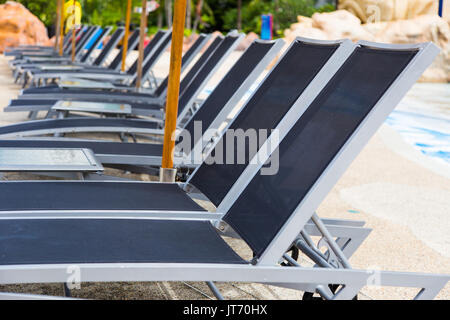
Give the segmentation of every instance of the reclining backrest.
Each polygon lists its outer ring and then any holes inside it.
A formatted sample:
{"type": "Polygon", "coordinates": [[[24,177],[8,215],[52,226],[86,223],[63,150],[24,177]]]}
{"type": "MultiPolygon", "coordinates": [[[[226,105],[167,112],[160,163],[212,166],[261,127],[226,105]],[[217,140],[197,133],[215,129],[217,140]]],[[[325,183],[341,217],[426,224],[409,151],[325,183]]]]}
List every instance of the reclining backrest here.
{"type": "Polygon", "coordinates": [[[124,34],[124,29],[125,28],[121,27],[115,31],[100,53],[98,57],[94,60],[93,64],[94,66],[98,66],[102,65],[102,64],[111,52],[117,45],[119,41],[123,38],[124,34]]]}
{"type": "MultiPolygon", "coordinates": [[[[171,32],[166,33],[165,37],[161,40],[159,44],[153,51],[147,61],[143,64],[142,69],[142,74],[144,78],[153,66],[158,60],[163,52],[166,50],[169,45],[171,41],[172,30],[171,32]]],[[[132,86],[136,84],[137,79],[136,79],[132,82],[132,86]]]]}
{"type": "MultiPolygon", "coordinates": [[[[80,41],[81,41],[90,34],[90,32],[96,27],[92,26],[81,26],[78,30],[75,35],[76,39],[76,51],[79,47],[80,41]]],[[[72,42],[72,34],[73,30],[69,30],[68,34],[70,34],[70,38],[68,40],[64,45],[64,46],[63,50],[65,54],[69,54],[71,52],[72,42]]]]}
{"type": "MultiPolygon", "coordinates": [[[[227,130],[234,130],[241,129],[245,132],[249,129],[259,130],[264,129],[269,131],[275,128],[294,103],[338,48],[340,44],[332,44],[328,45],[307,43],[296,40],[246,104],[227,130]]],[[[196,171],[192,176],[189,182],[205,194],[217,207],[242,173],[253,156],[250,149],[245,155],[245,160],[241,165],[234,154],[234,164],[224,164],[215,163],[211,165],[206,164],[216,152],[215,147],[208,158],[196,171]]],[[[235,139],[231,142],[226,139],[225,133],[217,144],[223,151],[223,158],[227,159],[226,150],[237,150],[237,143],[235,139]],[[234,143],[234,146],[227,146],[228,143],[234,143]]],[[[257,141],[262,144],[265,141],[257,141]]]]}
{"type": "Polygon", "coordinates": [[[99,26],[94,26],[96,27],[93,27],[88,35],[82,39],[80,39],[76,46],[75,55],[76,58],[78,59],[78,58],[83,52],[87,44],[94,36],[100,28],[99,26]]]}
{"type": "MultiPolygon", "coordinates": [[[[69,54],[71,50],[72,38],[72,34],[73,30],[70,30],[67,32],[67,36],[71,36],[70,37],[67,42],[63,42],[63,52],[65,55],[69,54]]],[[[81,37],[82,37],[86,36],[86,32],[92,27],[88,26],[81,26],[77,34],[80,32],[82,32],[81,37]]],[[[77,42],[77,39],[76,40],[77,42]]]]}
{"type": "Polygon", "coordinates": [[[188,86],[180,96],[178,112],[179,117],[185,108],[189,108],[192,101],[199,93],[212,75],[214,70],[219,66],[234,49],[238,45],[241,38],[241,34],[228,34],[222,42],[202,67],[198,71],[194,78],[189,84],[188,86]]]}
{"type": "MultiPolygon", "coordinates": [[[[131,33],[128,40],[128,42],[127,55],[136,48],[139,42],[139,38],[140,30],[138,29],[131,33]]],[[[114,70],[118,70],[120,67],[122,62],[123,54],[124,47],[122,46],[120,50],[111,63],[108,67],[109,69],[114,70]]]]}
{"type": "MultiPolygon", "coordinates": [[[[79,32],[78,30],[76,34],[77,37],[75,49],[75,57],[78,57],[83,51],[87,42],[88,42],[97,31],[100,27],[96,26],[93,26],[88,29],[86,33],[79,35],[80,30],[79,32]]],[[[71,43],[69,46],[69,52],[71,55],[71,43]]]]}
{"type": "Polygon", "coordinates": [[[292,127],[279,146],[279,172],[274,175],[266,175],[256,174],[227,213],[224,219],[247,243],[253,250],[256,258],[260,258],[276,236],[278,245],[289,246],[300,231],[302,223],[306,223],[328,192],[400,100],[428,65],[411,71],[408,76],[402,75],[402,81],[406,80],[408,89],[404,86],[399,90],[388,90],[417,55],[418,49],[400,50],[384,49],[359,46],[292,127]],[[281,239],[280,230],[286,228],[301,203],[303,207],[301,220],[293,221],[289,226],[290,239],[281,239]]]}
{"type": "Polygon", "coordinates": [[[89,57],[91,56],[94,51],[98,47],[100,43],[104,38],[104,37],[108,35],[112,28],[110,27],[106,27],[108,28],[103,28],[98,36],[95,40],[91,45],[90,47],[82,57],[80,60],[81,63],[86,62],[89,57]]]}
{"type": "MultiPolygon", "coordinates": [[[[191,139],[191,146],[190,150],[193,150],[194,146],[202,137],[204,131],[208,129],[220,112],[238,90],[244,82],[276,44],[276,41],[260,41],[256,40],[247,49],[227,73],[202,104],[200,109],[188,120],[183,129],[189,132],[191,139]],[[201,135],[195,133],[194,128],[196,122],[200,123],[203,131],[201,135]]],[[[262,69],[267,65],[268,64],[264,64],[262,69]]],[[[263,71],[259,70],[258,74],[263,71]]]]}
{"type": "MultiPolygon", "coordinates": [[[[67,48],[66,47],[68,43],[69,41],[70,43],[71,38],[72,30],[68,30],[70,31],[64,36],[63,41],[63,48],[67,48]]],[[[80,26],[80,30],[82,30],[86,27],[82,25],[80,26]]]]}
{"type": "MultiPolygon", "coordinates": [[[[204,44],[205,41],[208,36],[205,34],[200,34],[196,40],[191,46],[185,53],[182,58],[182,71],[189,63],[193,58],[194,56],[201,48],[204,44]]],[[[165,93],[168,86],[168,75],[159,85],[154,92],[155,96],[159,97],[163,95],[165,93]]]]}
{"type": "Polygon", "coordinates": [[[211,43],[205,51],[199,58],[196,62],[183,77],[180,83],[180,96],[182,95],[194,78],[203,65],[207,62],[209,58],[223,41],[225,37],[217,36],[211,43]]]}
{"type": "MultiPolygon", "coordinates": [[[[161,30],[156,33],[152,39],[147,45],[144,50],[144,61],[150,53],[158,46],[160,42],[164,37],[166,35],[167,31],[166,31],[161,30]]],[[[138,63],[138,59],[136,59],[132,66],[128,69],[127,74],[131,75],[135,75],[137,72],[138,63]]]]}

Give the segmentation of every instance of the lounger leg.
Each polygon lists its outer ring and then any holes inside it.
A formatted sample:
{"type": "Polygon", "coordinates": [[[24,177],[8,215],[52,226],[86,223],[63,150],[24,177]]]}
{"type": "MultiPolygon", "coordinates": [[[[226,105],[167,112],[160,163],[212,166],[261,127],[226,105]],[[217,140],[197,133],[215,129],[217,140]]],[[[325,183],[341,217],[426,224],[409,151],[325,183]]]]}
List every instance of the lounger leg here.
{"type": "Polygon", "coordinates": [[[14,79],[14,83],[17,83],[19,81],[21,73],[20,75],[20,72],[16,69],[13,74],[14,79]]]}
{"type": "Polygon", "coordinates": [[[26,73],[24,73],[23,77],[23,81],[22,88],[26,88],[26,87],[28,83],[28,77],[26,73]]]}
{"type": "MultiPolygon", "coordinates": [[[[357,248],[370,232],[370,230],[361,228],[361,230],[366,231],[366,236],[362,236],[360,240],[355,242],[353,246],[349,246],[348,245],[352,242],[345,236],[337,237],[336,241],[328,228],[316,213],[314,213],[311,219],[315,226],[317,228],[322,239],[319,243],[319,245],[324,243],[328,250],[328,252],[324,254],[319,250],[305,230],[300,233],[300,239],[296,241],[295,245],[309,258],[316,263],[316,267],[327,268],[338,268],[350,269],[352,268],[348,260],[348,258],[357,248]],[[348,246],[348,251],[345,254],[344,249],[348,246]]],[[[338,292],[333,299],[357,299],[358,289],[351,287],[342,287],[338,292]]],[[[313,296],[314,292],[318,292],[323,298],[328,298],[325,292],[320,292],[319,286],[313,290],[305,292],[304,299],[310,300],[315,299],[313,296]]],[[[333,286],[332,293],[339,288],[333,284],[329,284],[330,290],[333,286]]]]}
{"type": "Polygon", "coordinates": [[[318,216],[315,212],[312,217],[312,220],[316,225],[320,231],[330,247],[330,248],[337,257],[344,268],[349,269],[351,269],[351,266],[347,258],[332,236],[323,222],[318,216]]]}
{"type": "Polygon", "coordinates": [[[56,114],[55,111],[54,111],[50,109],[47,113],[45,117],[47,119],[53,118],[56,114]]]}
{"type": "Polygon", "coordinates": [[[64,296],[67,297],[72,297],[71,291],[68,286],[67,283],[64,283],[63,286],[64,296]]]}
{"type": "Polygon", "coordinates": [[[122,143],[123,142],[128,142],[128,139],[125,133],[121,132],[120,134],[119,132],[119,137],[122,143]]]}
{"type": "Polygon", "coordinates": [[[28,118],[32,120],[36,120],[38,115],[38,111],[30,111],[28,117],[28,118]]]}
{"type": "Polygon", "coordinates": [[[206,283],[214,295],[218,300],[225,300],[223,296],[222,295],[219,290],[212,281],[211,281],[206,282],[206,283]]]}

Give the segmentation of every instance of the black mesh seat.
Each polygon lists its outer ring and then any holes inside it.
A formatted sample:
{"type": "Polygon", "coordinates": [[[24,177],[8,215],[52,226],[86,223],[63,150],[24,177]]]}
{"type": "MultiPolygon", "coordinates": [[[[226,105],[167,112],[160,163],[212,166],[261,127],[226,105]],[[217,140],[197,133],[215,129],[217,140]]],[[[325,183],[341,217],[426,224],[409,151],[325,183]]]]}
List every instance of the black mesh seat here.
{"type": "Polygon", "coordinates": [[[42,75],[49,74],[52,76],[55,74],[59,75],[58,76],[63,74],[76,75],[76,73],[90,73],[109,74],[113,75],[118,73],[115,70],[105,69],[98,67],[93,66],[91,67],[83,67],[83,69],[79,70],[66,70],[62,69],[58,70],[50,70],[52,71],[46,70],[29,70],[32,71],[33,75],[41,76],[42,75]]]}
{"type": "MultiPolygon", "coordinates": [[[[120,99],[121,96],[131,97],[126,93],[122,93],[116,97],[116,95],[112,94],[108,94],[104,93],[104,95],[99,95],[99,98],[90,97],[86,98],[80,97],[77,99],[63,99],[66,101],[79,101],[86,102],[109,103],[122,103],[130,105],[132,108],[148,110],[153,110],[158,111],[163,109],[159,104],[149,104],[144,102],[146,98],[144,97],[137,97],[141,102],[132,102],[126,99],[120,99]]],[[[54,99],[16,99],[10,101],[9,105],[4,110],[10,112],[24,108],[36,107],[36,109],[40,109],[47,110],[54,106],[60,100],[54,99]]]]}
{"type": "Polygon", "coordinates": [[[5,147],[26,148],[87,148],[92,150],[96,155],[122,155],[145,156],[162,156],[163,144],[133,143],[126,143],[102,141],[89,141],[67,140],[38,140],[34,139],[32,140],[0,140],[0,147],[5,148],[5,147]]]}
{"type": "Polygon", "coordinates": [[[54,105],[58,100],[52,99],[12,99],[7,107],[8,108],[12,108],[22,106],[45,105],[46,105],[50,107],[54,105]]]}
{"type": "Polygon", "coordinates": [[[149,121],[132,119],[101,118],[67,118],[65,119],[56,119],[32,121],[0,127],[0,135],[7,134],[22,133],[39,130],[54,130],[59,129],[63,130],[66,129],[69,133],[72,128],[84,128],[87,132],[91,127],[94,132],[94,128],[98,128],[100,127],[114,129],[126,128],[127,130],[132,132],[134,127],[136,129],[157,129],[158,127],[157,123],[149,121]]]}
{"type": "Polygon", "coordinates": [[[47,264],[119,263],[227,263],[240,264],[245,263],[220,237],[209,222],[205,221],[145,220],[104,220],[88,219],[84,220],[66,219],[56,220],[26,220],[0,221],[0,265],[47,264]]]}
{"type": "Polygon", "coordinates": [[[206,211],[197,204],[176,184],[145,183],[135,182],[120,182],[68,181],[61,182],[51,181],[34,181],[30,182],[22,181],[0,182],[0,211],[7,211],[16,210],[20,211],[39,210],[141,210],[206,211]]]}

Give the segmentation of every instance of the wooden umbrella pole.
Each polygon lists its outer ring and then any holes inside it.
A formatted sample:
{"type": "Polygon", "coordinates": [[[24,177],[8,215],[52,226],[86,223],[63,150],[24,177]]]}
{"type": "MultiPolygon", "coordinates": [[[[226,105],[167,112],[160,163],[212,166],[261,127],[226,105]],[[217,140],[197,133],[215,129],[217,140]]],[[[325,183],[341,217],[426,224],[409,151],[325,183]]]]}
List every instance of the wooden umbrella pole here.
{"type": "Polygon", "coordinates": [[[128,48],[128,44],[130,29],[131,18],[132,0],[128,0],[127,7],[126,17],[125,28],[125,34],[123,43],[123,47],[122,62],[121,71],[124,72],[126,68],[126,61],[128,48]]]}
{"type": "Polygon", "coordinates": [[[62,56],[63,54],[63,47],[64,29],[64,9],[63,0],[59,0],[60,2],[60,32],[59,51],[59,55],[62,56]]]}
{"type": "Polygon", "coordinates": [[[59,47],[60,23],[60,16],[61,12],[60,7],[61,3],[60,0],[56,0],[56,12],[55,31],[55,43],[54,47],[55,53],[58,49],[59,47]]]}
{"type": "Polygon", "coordinates": [[[76,40],[76,34],[77,29],[75,24],[74,22],[72,29],[72,52],[71,59],[73,63],[75,60],[75,56],[76,40]]]}
{"type": "Polygon", "coordinates": [[[172,40],[170,62],[168,89],[166,108],[164,139],[162,165],[160,173],[160,180],[164,182],[173,182],[175,179],[175,171],[173,168],[173,156],[175,145],[175,134],[177,122],[179,95],[181,70],[182,52],[184,33],[186,6],[186,0],[176,0],[174,5],[173,26],[172,40]]]}
{"type": "Polygon", "coordinates": [[[144,44],[146,35],[147,21],[147,0],[142,0],[142,9],[140,27],[140,35],[139,52],[137,73],[138,71],[136,82],[136,88],[140,90],[142,78],[142,68],[144,57],[143,58],[144,48],[144,44]]]}

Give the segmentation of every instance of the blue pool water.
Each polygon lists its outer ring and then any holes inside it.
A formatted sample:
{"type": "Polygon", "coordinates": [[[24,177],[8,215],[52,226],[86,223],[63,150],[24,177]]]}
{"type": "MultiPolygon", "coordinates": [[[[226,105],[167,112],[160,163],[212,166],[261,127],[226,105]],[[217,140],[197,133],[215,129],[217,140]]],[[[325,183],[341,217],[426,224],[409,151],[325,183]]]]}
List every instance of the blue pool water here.
{"type": "MultiPolygon", "coordinates": [[[[397,131],[406,142],[425,155],[450,166],[450,84],[424,84],[420,83],[413,86],[413,87],[407,95],[391,114],[385,122],[397,131]]],[[[247,93],[245,98],[248,98],[252,92],[256,89],[257,85],[254,85],[247,93]]],[[[213,88],[207,88],[204,92],[209,95],[212,92],[213,88]]]]}
{"type": "Polygon", "coordinates": [[[391,114],[387,120],[386,123],[400,133],[404,140],[418,150],[427,156],[431,157],[440,162],[450,165],[450,84],[416,84],[395,110],[391,114]]]}

